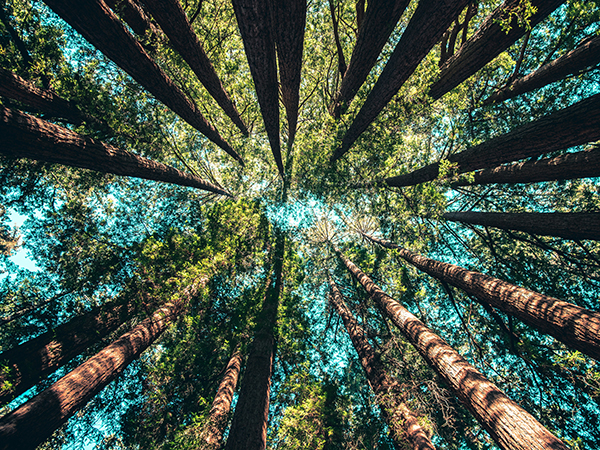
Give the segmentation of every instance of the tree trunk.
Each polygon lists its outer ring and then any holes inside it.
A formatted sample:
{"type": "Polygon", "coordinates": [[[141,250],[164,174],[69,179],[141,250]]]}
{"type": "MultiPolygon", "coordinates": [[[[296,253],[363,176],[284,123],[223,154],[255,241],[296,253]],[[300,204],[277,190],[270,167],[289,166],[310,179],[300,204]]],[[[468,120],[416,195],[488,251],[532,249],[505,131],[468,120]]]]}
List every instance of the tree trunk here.
{"type": "Polygon", "coordinates": [[[565,445],[545,428],[532,416],[509,398],[464,359],[450,346],[401,305],[385,293],[355,265],[336,249],[337,254],[349,270],[386,314],[424,358],[452,389],[499,446],[506,450],[568,450],[565,445]]]}
{"type": "Polygon", "coordinates": [[[446,220],[455,221],[503,229],[523,231],[534,235],[553,236],[576,240],[585,239],[600,240],[600,213],[522,213],[478,212],[449,212],[442,215],[446,220]]]}
{"type": "MultiPolygon", "coordinates": [[[[463,173],[485,168],[492,168],[501,164],[544,154],[595,141],[600,139],[600,129],[597,125],[600,120],[600,94],[596,94],[571,106],[545,116],[533,122],[523,125],[508,133],[491,139],[481,144],[450,156],[447,158],[449,162],[457,164],[456,173],[463,173]]],[[[409,173],[384,179],[389,186],[398,187],[414,185],[436,179],[439,172],[439,163],[434,163],[409,173]]]]}
{"type": "Polygon", "coordinates": [[[458,288],[475,297],[485,305],[490,305],[515,317],[562,342],[566,345],[582,352],[600,361],[600,313],[589,310],[567,302],[531,291],[489,276],[454,265],[432,260],[386,241],[367,236],[367,238],[387,248],[396,249],[401,257],[419,269],[438,279],[458,288]]]}
{"type": "Polygon", "coordinates": [[[481,105],[487,105],[495,102],[499,102],[542,87],[600,63],[600,35],[587,40],[575,49],[551,62],[546,64],[529,74],[514,81],[507,86],[496,92],[485,100],[481,105]]]}
{"type": "Polygon", "coordinates": [[[134,0],[105,0],[106,4],[125,21],[137,36],[141,38],[149,37],[151,42],[150,49],[154,49],[154,42],[162,37],[161,31],[154,25],[146,14],[134,0]]]}
{"type": "Polygon", "coordinates": [[[174,48],[184,59],[210,94],[246,137],[249,131],[242,120],[238,111],[227,93],[190,24],[179,0],[141,0],[147,9],[157,22],[168,37],[174,48]]]}
{"type": "Polygon", "coordinates": [[[329,109],[332,115],[337,119],[345,112],[359,89],[365,81],[385,45],[408,4],[410,0],[375,0],[368,3],[364,20],[359,28],[359,32],[348,68],[343,78],[340,89],[329,109]]]}
{"type": "Polygon", "coordinates": [[[275,40],[270,3],[271,0],[232,0],[233,6],[244,45],[245,52],[255,86],[255,89],[271,148],[279,173],[283,178],[284,170],[281,154],[279,130],[279,109],[278,88],[275,40]]]}
{"type": "MultiPolygon", "coordinates": [[[[432,85],[429,94],[433,99],[438,99],[474,74],[520,38],[527,32],[527,27],[519,25],[517,15],[513,12],[519,10],[522,4],[522,0],[507,0],[494,11],[484,22],[477,31],[441,68],[440,79],[432,85]],[[513,15],[509,25],[510,29],[507,33],[502,27],[501,21],[508,19],[512,10],[513,15]]],[[[531,0],[531,5],[538,9],[531,17],[528,23],[532,28],[554,11],[565,0],[531,0]]]]}
{"type": "Polygon", "coordinates": [[[163,332],[182,308],[180,304],[169,304],[158,310],[152,317],[144,320],[132,330],[124,335],[68,374],[63,377],[50,387],[1,419],[0,420],[0,450],[33,449],[42,443],[58,428],[85,405],[92,398],[113,380],[163,332]]]}
{"type": "Polygon", "coordinates": [[[373,89],[370,93],[358,114],[342,139],[342,144],[331,157],[331,162],[335,161],[348,151],[350,147],[399,90],[421,61],[441,38],[450,25],[467,4],[469,0],[421,0],[408,25],[373,89]]]}
{"type": "Polygon", "coordinates": [[[108,6],[103,0],[86,0],[82,2],[75,0],[47,0],[47,4],[72,27],[160,101],[170,108],[184,120],[237,160],[243,165],[243,160],[205,119],[197,108],[149,56],[138,41],[130,34],[108,6]]]}
{"type": "Polygon", "coordinates": [[[333,29],[334,39],[338,56],[338,70],[342,79],[347,71],[347,66],[344,55],[340,40],[338,27],[339,25],[339,18],[336,18],[334,0],[328,0],[333,29]]]}
{"type": "Polygon", "coordinates": [[[81,135],[54,124],[20,112],[11,110],[0,105],[0,154],[15,158],[27,158],[52,163],[56,163],[119,175],[135,177],[193,187],[229,197],[232,195],[216,186],[195,176],[158,162],[147,159],[126,151],[81,135]]]}
{"type": "Polygon", "coordinates": [[[413,450],[427,449],[434,450],[434,446],[425,432],[419,424],[417,419],[408,407],[394,391],[395,381],[388,376],[370,344],[365,333],[358,323],[345,303],[342,294],[329,275],[329,282],[331,290],[330,301],[342,319],[357,353],[368,380],[382,408],[382,414],[391,432],[396,448],[400,449],[405,448],[404,443],[408,443],[413,450]]]}

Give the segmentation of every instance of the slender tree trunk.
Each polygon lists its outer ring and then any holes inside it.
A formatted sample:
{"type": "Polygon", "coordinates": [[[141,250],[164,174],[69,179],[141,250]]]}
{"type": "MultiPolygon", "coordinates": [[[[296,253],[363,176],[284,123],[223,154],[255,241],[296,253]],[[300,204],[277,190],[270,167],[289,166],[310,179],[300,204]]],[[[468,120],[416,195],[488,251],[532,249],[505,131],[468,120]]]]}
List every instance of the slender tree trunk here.
{"type": "Polygon", "coordinates": [[[331,291],[330,300],[333,306],[342,319],[357,353],[368,380],[382,408],[382,413],[391,433],[397,449],[405,448],[404,443],[408,443],[413,450],[427,449],[434,450],[434,446],[425,432],[419,424],[416,417],[401,399],[399,394],[393,391],[396,382],[388,376],[370,344],[364,331],[360,326],[345,303],[342,294],[329,275],[329,280],[331,291]]]}
{"type": "Polygon", "coordinates": [[[562,342],[566,345],[582,352],[600,361],[600,313],[519,287],[495,278],[457,266],[430,259],[386,241],[367,236],[365,237],[387,248],[396,249],[401,257],[419,269],[438,279],[458,288],[473,296],[485,305],[490,305],[515,317],[562,342]]]}
{"type": "Polygon", "coordinates": [[[408,4],[410,0],[375,0],[369,2],[367,8],[364,20],[359,28],[359,32],[348,68],[343,78],[340,89],[329,109],[332,115],[337,119],[343,114],[366,79],[408,4]]]}
{"type": "Polygon", "coordinates": [[[496,92],[485,100],[481,105],[487,105],[495,102],[499,102],[542,87],[600,63],[600,35],[587,40],[575,49],[564,55],[546,64],[529,74],[514,81],[507,86],[496,92]]]}
{"type": "Polygon", "coordinates": [[[210,94],[246,137],[248,134],[248,130],[241,118],[239,113],[222,84],[215,70],[190,24],[179,0],[141,0],[168,37],[174,48],[184,59],[210,94]]]}
{"type": "Polygon", "coordinates": [[[438,373],[457,395],[461,401],[465,405],[501,448],[507,450],[568,450],[565,445],[545,428],[532,416],[514,402],[465,360],[450,346],[401,305],[386,294],[355,265],[336,249],[337,254],[352,274],[391,320],[400,330],[434,370],[438,373]]]}
{"type": "Polygon", "coordinates": [[[246,55],[254,82],[257,96],[271,148],[279,173],[283,177],[284,171],[281,153],[279,130],[279,105],[276,55],[274,29],[272,22],[272,13],[269,0],[232,0],[233,6],[244,45],[246,55]]]}
{"type": "Polygon", "coordinates": [[[340,39],[338,25],[339,27],[339,17],[336,19],[334,0],[328,0],[333,29],[334,39],[337,51],[338,57],[338,70],[340,74],[340,77],[344,77],[347,70],[347,66],[340,39]]]}
{"type": "Polygon", "coordinates": [[[147,159],[126,151],[81,135],[59,126],[26,114],[0,106],[0,155],[16,158],[27,158],[52,163],[56,163],[119,175],[135,177],[193,187],[225,196],[232,196],[228,192],[196,176],[181,171],[170,166],[147,159]]]}
{"type": "Polygon", "coordinates": [[[55,383],[50,387],[1,419],[0,420],[0,450],[33,449],[42,443],[58,428],[85,405],[92,398],[113,380],[163,332],[182,308],[180,304],[168,304],[107,347],[55,383]]]}
{"type": "Polygon", "coordinates": [[[421,0],[408,25],[384,69],[361,109],[344,136],[341,145],[334,153],[331,158],[332,163],[338,159],[347,152],[355,141],[395,95],[414,71],[422,60],[439,40],[450,25],[467,4],[469,0],[421,0]]]}
{"type": "Polygon", "coordinates": [[[141,38],[149,37],[151,43],[149,48],[154,50],[155,42],[162,37],[161,31],[153,24],[148,16],[134,0],[105,0],[106,4],[125,21],[137,36],[141,38]]]}
{"type": "MultiPolygon", "coordinates": [[[[597,125],[600,120],[600,93],[568,107],[521,126],[510,132],[491,139],[481,144],[447,157],[448,161],[457,164],[456,173],[463,173],[485,168],[492,168],[501,164],[561,150],[600,139],[600,129],[597,125]]],[[[439,163],[433,163],[410,173],[384,179],[389,186],[399,187],[414,185],[436,179],[439,173],[439,163]]]]}
{"type": "MultiPolygon", "coordinates": [[[[440,79],[432,85],[429,94],[433,99],[438,99],[468,78],[509,47],[527,32],[526,26],[520,26],[515,12],[519,12],[523,2],[519,0],[507,0],[494,11],[484,22],[473,36],[460,48],[458,52],[448,59],[441,69],[440,79]],[[512,11],[514,13],[510,22],[510,29],[507,33],[502,27],[502,21],[508,19],[512,11]]],[[[531,27],[535,26],[562,4],[565,0],[531,0],[531,5],[538,9],[531,17],[529,23],[531,27]]]]}
{"type": "Polygon", "coordinates": [[[141,45],[127,30],[113,12],[103,0],[46,0],[47,4],[72,27],[147,90],[184,120],[237,160],[243,165],[243,160],[220,135],[216,129],[210,125],[200,112],[197,106],[191,101],[184,94],[148,55],[141,45]]]}
{"type": "Polygon", "coordinates": [[[360,29],[361,29],[364,22],[365,10],[365,0],[357,0],[356,3],[355,7],[356,13],[356,22],[358,33],[360,33],[360,29]]]}
{"type": "Polygon", "coordinates": [[[600,240],[600,213],[512,213],[488,212],[449,212],[442,215],[447,220],[504,229],[523,231],[534,235],[553,236],[576,240],[585,239],[600,240]]]}

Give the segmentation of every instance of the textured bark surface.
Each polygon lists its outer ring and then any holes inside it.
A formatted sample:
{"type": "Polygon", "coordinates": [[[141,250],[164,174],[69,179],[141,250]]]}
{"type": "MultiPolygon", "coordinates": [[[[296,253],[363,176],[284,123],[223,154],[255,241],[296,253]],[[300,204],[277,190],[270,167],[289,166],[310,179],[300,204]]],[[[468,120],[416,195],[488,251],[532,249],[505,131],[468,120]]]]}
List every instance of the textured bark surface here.
{"type": "Polygon", "coordinates": [[[566,445],[547,430],[537,420],[508,397],[476,369],[465,360],[450,346],[401,305],[382,291],[378,286],[338,250],[338,255],[349,270],[386,314],[424,358],[452,389],[499,446],[506,450],[567,450],[566,445]]]}
{"type": "Polygon", "coordinates": [[[366,79],[408,4],[410,0],[375,0],[368,3],[364,19],[359,28],[359,32],[352,56],[338,93],[330,108],[330,112],[337,119],[343,114],[366,79]]]}
{"type": "MultiPolygon", "coordinates": [[[[522,0],[507,0],[494,11],[484,22],[473,36],[442,66],[439,80],[431,86],[429,95],[434,99],[438,99],[471,76],[524,35],[527,30],[525,26],[519,26],[518,19],[515,15],[510,22],[510,31],[504,31],[500,22],[508,16],[508,12],[518,8],[522,0]]],[[[530,26],[534,27],[566,0],[531,0],[531,5],[537,8],[537,12],[530,17],[530,26]]]]}
{"type": "Polygon", "coordinates": [[[16,158],[26,158],[94,170],[105,173],[142,178],[193,187],[226,196],[232,196],[222,189],[197,177],[161,163],[156,162],[90,138],[80,135],[65,128],[23,113],[0,106],[0,154],[16,158]]]}
{"type": "Polygon", "coordinates": [[[389,428],[397,449],[405,448],[404,443],[408,444],[414,450],[428,449],[432,450],[436,448],[432,443],[415,416],[401,399],[400,394],[393,391],[395,381],[388,376],[370,344],[365,332],[356,320],[347,306],[340,291],[330,276],[329,281],[331,291],[330,300],[336,311],[341,317],[372,388],[382,409],[382,414],[389,428]]]}
{"type": "Polygon", "coordinates": [[[63,377],[47,389],[4,417],[0,421],[0,450],[33,449],[44,441],[59,427],[86,404],[89,400],[113,380],[163,332],[181,309],[180,305],[169,304],[159,310],[151,317],[144,320],[132,330],[121,337],[81,365],[63,377]]]}
{"type": "MultiPolygon", "coordinates": [[[[503,163],[515,161],[573,147],[600,139],[600,93],[571,106],[550,114],[530,123],[523,125],[508,133],[491,139],[481,144],[447,157],[448,161],[457,164],[456,173],[463,173],[485,168],[492,168],[503,163]]],[[[439,172],[439,163],[434,163],[409,173],[384,179],[389,186],[399,187],[414,185],[436,179],[439,172]]]]}
{"type": "Polygon", "coordinates": [[[136,35],[143,37],[147,36],[154,40],[159,39],[162,35],[159,29],[154,25],[146,14],[134,0],[105,0],[106,4],[122,18],[126,22],[136,35]]]}
{"type": "Polygon", "coordinates": [[[467,4],[468,0],[421,0],[408,25],[384,69],[361,109],[344,136],[341,145],[332,155],[331,160],[335,161],[348,151],[350,147],[399,90],[433,46],[437,43],[453,21],[467,4]]]}
{"type": "Polygon", "coordinates": [[[237,160],[243,164],[243,160],[207,121],[193,102],[188,99],[185,95],[148,55],[141,45],[126,29],[114,13],[103,0],[46,0],[47,5],[51,8],[85,38],[128,74],[155,97],[176,113],[184,120],[237,160]]]}
{"type": "Polygon", "coordinates": [[[281,153],[279,130],[279,107],[277,69],[274,29],[272,25],[272,13],[269,0],[232,0],[233,6],[244,45],[245,52],[255,86],[255,89],[272,152],[279,172],[283,178],[284,171],[281,153]]]}
{"type": "Polygon", "coordinates": [[[198,38],[193,30],[181,5],[179,0],[140,0],[158,23],[171,42],[174,48],[184,59],[210,94],[246,137],[248,131],[231,99],[226,91],[205,52],[198,38]]]}

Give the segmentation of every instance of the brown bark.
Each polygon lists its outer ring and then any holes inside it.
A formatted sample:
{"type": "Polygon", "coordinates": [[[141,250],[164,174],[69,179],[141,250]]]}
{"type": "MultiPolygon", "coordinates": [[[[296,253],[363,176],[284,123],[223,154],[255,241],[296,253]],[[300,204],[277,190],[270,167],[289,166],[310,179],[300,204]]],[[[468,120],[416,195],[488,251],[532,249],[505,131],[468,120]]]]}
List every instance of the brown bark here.
{"type": "MultiPolygon", "coordinates": [[[[481,144],[447,157],[448,161],[457,164],[456,173],[463,173],[485,168],[492,168],[503,163],[515,161],[573,147],[600,139],[600,129],[597,125],[600,120],[600,93],[568,107],[521,126],[510,132],[491,139],[481,144]]],[[[410,173],[388,178],[384,181],[390,186],[398,187],[414,185],[436,179],[439,172],[439,163],[433,163],[410,173]]]]}
{"type": "Polygon", "coordinates": [[[178,0],[141,0],[147,9],[157,22],[168,37],[174,48],[184,59],[210,94],[246,137],[248,130],[241,118],[239,113],[222,84],[197,36],[193,30],[181,5],[178,0]]]}
{"type": "Polygon", "coordinates": [[[490,305],[515,317],[562,342],[566,345],[582,352],[600,361],[600,314],[582,307],[522,288],[498,279],[454,265],[430,259],[386,241],[367,236],[371,240],[387,248],[396,249],[401,257],[419,269],[438,279],[458,288],[478,299],[483,304],[490,305]]]}
{"type": "Polygon", "coordinates": [[[357,0],[356,3],[355,7],[356,13],[356,19],[357,29],[359,33],[362,26],[364,21],[365,11],[365,0],[357,0]]]}
{"type": "Polygon", "coordinates": [[[158,310],[153,316],[146,319],[129,332],[125,334],[94,356],[62,378],[47,389],[4,417],[0,421],[0,450],[21,449],[33,449],[44,441],[59,427],[78,411],[85,406],[87,402],[113,380],[135,359],[164,331],[181,309],[181,305],[169,304],[158,310]]]}
{"type": "Polygon", "coordinates": [[[281,153],[279,129],[279,106],[276,55],[274,29],[272,22],[272,13],[269,0],[232,0],[233,6],[244,45],[246,55],[255,86],[255,90],[273,155],[280,174],[283,178],[284,171],[281,153]]]}
{"type": "Polygon", "coordinates": [[[489,212],[474,212],[450,212],[443,214],[443,219],[503,229],[523,231],[534,235],[553,236],[576,240],[585,239],[600,240],[600,212],[590,213],[583,212],[577,213],[511,213],[489,212]]]}
{"type": "Polygon", "coordinates": [[[400,394],[394,392],[396,381],[389,377],[370,344],[364,331],[358,323],[345,303],[342,294],[329,276],[329,282],[331,290],[330,300],[336,311],[341,317],[360,360],[369,382],[382,408],[382,414],[390,430],[397,449],[405,448],[404,443],[408,443],[413,450],[428,449],[433,450],[435,447],[423,429],[419,424],[417,418],[402,400],[400,394]]]}
{"type": "Polygon", "coordinates": [[[65,128],[23,113],[0,106],[0,155],[16,158],[27,158],[52,163],[56,163],[119,175],[135,177],[193,187],[225,196],[232,196],[228,192],[195,176],[166,165],[142,157],[102,142],[80,135],[65,128]]]}
{"type": "MultiPolygon", "coordinates": [[[[105,0],[106,4],[122,18],[129,26],[137,36],[142,37],[148,36],[152,42],[162,37],[161,31],[154,25],[146,14],[134,0],[105,0]]],[[[149,48],[153,49],[153,44],[151,44],[149,48]]]]}
{"type": "MultiPolygon", "coordinates": [[[[439,80],[432,85],[429,94],[433,99],[438,99],[474,74],[520,38],[527,32],[527,28],[519,25],[517,17],[513,17],[510,23],[510,31],[503,30],[500,21],[506,18],[510,11],[516,11],[522,2],[518,0],[507,0],[494,11],[484,22],[473,36],[442,66],[439,80]]],[[[534,27],[562,4],[565,0],[531,0],[531,5],[537,8],[537,12],[530,17],[530,26],[534,27]]]]}
{"type": "Polygon", "coordinates": [[[362,133],[400,89],[422,60],[439,40],[467,3],[467,0],[421,0],[408,25],[384,69],[361,109],[344,136],[341,145],[330,158],[333,163],[349,150],[351,146],[362,133]]]}
{"type": "Polygon", "coordinates": [[[495,102],[499,102],[542,87],[600,63],[600,35],[583,42],[580,46],[564,55],[544,65],[531,73],[512,82],[507,86],[494,93],[483,102],[482,105],[487,105],[495,102]]]}
{"type": "Polygon", "coordinates": [[[401,305],[385,293],[355,265],[336,249],[337,254],[352,274],[387,315],[444,381],[451,387],[463,404],[467,407],[500,447],[507,450],[542,450],[555,449],[567,450],[566,445],[547,430],[532,416],[508,397],[465,360],[450,346],[401,305]]]}
{"type": "Polygon", "coordinates": [[[334,41],[336,46],[338,57],[338,68],[341,77],[345,77],[344,76],[347,70],[347,66],[340,39],[338,25],[339,27],[339,18],[336,18],[334,0],[328,0],[331,18],[333,27],[334,41]]]}
{"type": "Polygon", "coordinates": [[[149,56],[138,41],[130,34],[108,6],[103,0],[86,0],[82,2],[75,0],[48,0],[46,3],[71,26],[161,102],[171,109],[185,121],[237,160],[243,165],[243,160],[220,135],[217,130],[208,123],[194,103],[187,98],[184,94],[149,56]]]}
{"type": "Polygon", "coordinates": [[[343,114],[366,79],[408,4],[409,0],[375,0],[368,3],[364,20],[359,28],[359,32],[348,68],[343,78],[339,91],[330,107],[331,114],[336,118],[343,114]]]}

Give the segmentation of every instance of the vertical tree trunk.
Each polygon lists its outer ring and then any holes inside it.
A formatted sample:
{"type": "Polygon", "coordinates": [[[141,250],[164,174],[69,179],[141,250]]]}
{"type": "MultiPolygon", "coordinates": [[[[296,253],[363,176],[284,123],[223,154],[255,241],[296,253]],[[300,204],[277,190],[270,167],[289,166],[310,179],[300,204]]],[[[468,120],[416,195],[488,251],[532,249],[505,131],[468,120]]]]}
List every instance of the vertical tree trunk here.
{"type": "MultiPolygon", "coordinates": [[[[510,29],[507,33],[502,27],[501,21],[509,19],[509,13],[519,11],[523,2],[519,0],[507,0],[494,11],[484,22],[476,33],[442,66],[440,79],[432,85],[429,94],[433,99],[438,99],[468,78],[509,47],[527,32],[527,27],[519,25],[518,17],[514,13],[510,21],[510,29]]],[[[531,0],[531,5],[538,9],[530,19],[530,26],[534,27],[562,4],[565,0],[531,0]]]]}
{"type": "Polygon", "coordinates": [[[147,159],[126,151],[81,135],[59,126],[20,112],[11,110],[0,105],[0,154],[15,158],[27,158],[52,163],[56,163],[119,175],[135,177],[193,187],[221,195],[232,196],[226,191],[198,177],[181,171],[170,166],[147,159]]]}
{"type": "Polygon", "coordinates": [[[331,290],[330,301],[337,312],[341,317],[360,360],[369,382],[382,408],[382,414],[391,432],[396,448],[401,449],[405,447],[404,442],[408,443],[413,450],[427,449],[434,450],[434,446],[425,432],[419,424],[415,416],[401,399],[398,394],[393,391],[395,381],[388,376],[370,344],[364,332],[345,303],[342,294],[329,275],[329,282],[331,290]]]}
{"type": "Polygon", "coordinates": [[[537,420],[509,398],[464,359],[450,346],[401,305],[385,293],[355,265],[336,248],[336,252],[348,269],[385,313],[407,338],[423,357],[455,392],[461,401],[465,405],[501,448],[507,450],[567,450],[566,445],[547,430],[537,420]]]}
{"type": "Polygon", "coordinates": [[[50,387],[1,419],[0,420],[0,450],[33,449],[42,443],[58,428],[85,405],[92,398],[114,379],[162,333],[181,310],[181,304],[168,304],[107,347],[55,383],[50,387]]]}

